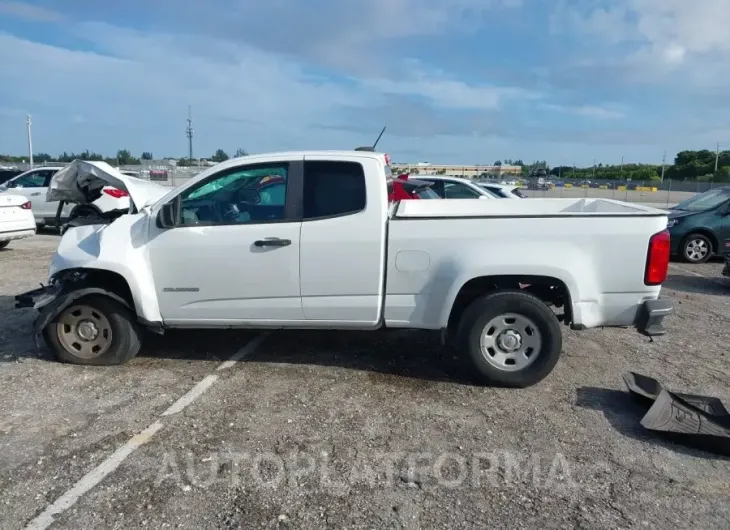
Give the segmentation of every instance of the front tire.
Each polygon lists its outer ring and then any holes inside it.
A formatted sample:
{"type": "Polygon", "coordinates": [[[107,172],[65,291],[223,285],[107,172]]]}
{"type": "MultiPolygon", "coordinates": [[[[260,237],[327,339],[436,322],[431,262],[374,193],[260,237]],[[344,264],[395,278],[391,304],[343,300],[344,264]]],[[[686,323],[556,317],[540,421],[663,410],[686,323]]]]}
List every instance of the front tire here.
{"type": "Polygon", "coordinates": [[[134,357],[141,348],[140,331],[133,313],[121,303],[104,296],[89,296],[75,301],[58,315],[43,331],[45,340],[60,361],[76,364],[109,366],[122,364],[134,357]]]}
{"type": "Polygon", "coordinates": [[[460,323],[457,339],[462,350],[466,353],[480,380],[486,384],[522,388],[536,384],[547,376],[558,362],[562,347],[562,332],[556,316],[550,308],[538,298],[522,291],[501,291],[478,298],[464,311],[460,323]]]}
{"type": "Polygon", "coordinates": [[[0,243],[0,250],[4,249],[5,248],[9,245],[10,241],[3,241],[1,242],[0,243]]]}
{"type": "Polygon", "coordinates": [[[690,263],[704,263],[708,261],[713,252],[713,247],[712,243],[708,237],[700,233],[692,233],[685,237],[682,244],[681,250],[683,261],[690,263]]]}

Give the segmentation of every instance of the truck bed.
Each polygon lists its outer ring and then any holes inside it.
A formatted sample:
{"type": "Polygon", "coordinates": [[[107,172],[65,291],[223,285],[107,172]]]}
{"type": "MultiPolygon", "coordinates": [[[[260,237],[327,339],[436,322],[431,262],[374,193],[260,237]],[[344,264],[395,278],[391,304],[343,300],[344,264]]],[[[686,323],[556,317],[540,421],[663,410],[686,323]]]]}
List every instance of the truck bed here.
{"type": "Polygon", "coordinates": [[[537,199],[489,201],[462,199],[403,201],[397,206],[389,221],[386,303],[386,323],[391,326],[408,325],[432,329],[443,323],[442,299],[451,300],[452,290],[475,276],[492,277],[505,275],[550,277],[564,285],[570,294],[574,325],[589,328],[599,326],[630,326],[643,300],[658,298],[661,286],[645,286],[644,275],[650,238],[667,227],[667,211],[606,199],[537,199]]]}
{"type": "Polygon", "coordinates": [[[495,218],[515,217],[538,218],[561,217],[652,217],[667,216],[666,211],[637,204],[602,198],[564,199],[556,198],[544,199],[536,198],[517,201],[485,201],[476,199],[412,201],[402,201],[395,210],[393,218],[472,218],[476,217],[495,218]]]}

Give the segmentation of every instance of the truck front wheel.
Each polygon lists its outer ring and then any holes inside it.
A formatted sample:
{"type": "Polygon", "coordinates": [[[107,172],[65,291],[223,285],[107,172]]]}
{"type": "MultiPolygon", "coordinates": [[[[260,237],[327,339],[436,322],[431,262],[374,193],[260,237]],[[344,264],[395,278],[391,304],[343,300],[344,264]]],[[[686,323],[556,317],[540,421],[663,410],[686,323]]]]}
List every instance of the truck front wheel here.
{"type": "Polygon", "coordinates": [[[132,312],[119,302],[103,296],[90,296],[78,300],[62,311],[44,330],[45,339],[60,361],[76,364],[93,365],[115,365],[124,363],[135,356],[141,347],[140,332],[132,312]]]}
{"type": "Polygon", "coordinates": [[[523,388],[538,383],[552,371],[558,361],[562,347],[562,333],[556,316],[550,308],[537,297],[521,291],[500,291],[477,299],[468,306],[462,315],[457,338],[463,351],[467,354],[480,379],[488,384],[523,388]]]}

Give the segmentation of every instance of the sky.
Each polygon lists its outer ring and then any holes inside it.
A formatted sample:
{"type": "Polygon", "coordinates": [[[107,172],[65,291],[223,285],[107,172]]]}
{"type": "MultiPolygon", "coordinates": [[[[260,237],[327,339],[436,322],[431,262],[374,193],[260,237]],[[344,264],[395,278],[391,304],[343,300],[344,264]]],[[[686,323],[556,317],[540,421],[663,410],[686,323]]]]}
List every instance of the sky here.
{"type": "Polygon", "coordinates": [[[666,150],[668,162],[683,149],[730,148],[730,0],[357,0],[108,0],[0,1],[0,153],[27,153],[25,116],[32,114],[34,152],[91,151],[112,155],[122,147],[137,155],[149,150],[156,156],[187,156],[186,122],[188,105],[192,105],[195,156],[211,156],[215,150],[260,152],[311,149],[349,149],[372,143],[383,126],[388,127],[378,147],[398,162],[489,164],[503,159],[546,160],[552,165],[633,162],[660,163],[666,150]]]}

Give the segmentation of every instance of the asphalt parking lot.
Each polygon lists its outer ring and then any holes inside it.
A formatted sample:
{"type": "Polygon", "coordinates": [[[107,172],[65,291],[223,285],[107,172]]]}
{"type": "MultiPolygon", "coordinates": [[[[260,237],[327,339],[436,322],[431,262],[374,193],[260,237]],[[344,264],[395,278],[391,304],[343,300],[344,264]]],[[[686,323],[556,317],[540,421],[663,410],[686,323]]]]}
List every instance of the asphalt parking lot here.
{"type": "Polygon", "coordinates": [[[730,406],[730,283],[720,276],[721,262],[699,265],[673,264],[663,292],[677,302],[667,335],[652,342],[630,330],[565,331],[564,355],[554,372],[539,385],[523,390],[475,387],[453,351],[442,349],[436,337],[420,332],[347,333],[343,332],[282,332],[174,333],[151,339],[142,354],[125,366],[100,368],[58,364],[36,348],[30,333],[33,311],[13,309],[13,296],[42,282],[57,236],[44,233],[0,251],[0,427],[0,528],[291,528],[438,528],[446,527],[535,528],[729,528],[730,522],[730,460],[671,443],[644,431],[638,423],[643,413],[628,397],[620,375],[629,369],[655,377],[670,389],[717,396],[730,406]]]}

